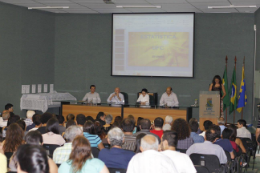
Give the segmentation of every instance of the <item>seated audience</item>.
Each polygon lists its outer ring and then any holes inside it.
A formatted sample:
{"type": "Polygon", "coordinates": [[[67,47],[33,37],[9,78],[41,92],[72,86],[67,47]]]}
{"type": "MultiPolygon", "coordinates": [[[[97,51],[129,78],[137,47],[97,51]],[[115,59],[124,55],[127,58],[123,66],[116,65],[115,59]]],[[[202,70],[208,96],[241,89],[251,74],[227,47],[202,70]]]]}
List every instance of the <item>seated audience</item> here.
{"type": "MultiPolygon", "coordinates": [[[[193,121],[194,121],[198,123],[198,120],[196,118],[192,118],[189,120],[189,124],[190,126],[193,121]]],[[[201,131],[199,127],[198,130],[196,133],[199,134],[203,132],[201,131]]]]}
{"type": "Polygon", "coordinates": [[[105,133],[109,133],[108,132],[111,128],[111,123],[113,119],[113,116],[109,114],[107,116],[106,114],[105,120],[106,124],[104,126],[103,124],[103,129],[105,133]]]}
{"type": "Polygon", "coordinates": [[[108,142],[110,145],[110,149],[102,149],[99,153],[99,154],[98,158],[103,161],[108,168],[116,168],[127,169],[128,165],[128,164],[131,159],[135,154],[133,151],[127,150],[122,149],[122,145],[124,142],[124,134],[122,130],[120,128],[116,127],[114,128],[112,128],[108,133],[108,142]]]}
{"type": "Polygon", "coordinates": [[[81,135],[83,135],[83,132],[79,126],[73,125],[66,129],[64,136],[65,140],[66,138],[66,144],[65,142],[64,146],[56,148],[53,154],[53,160],[56,164],[60,164],[68,160],[69,158],[69,156],[72,150],[72,142],[76,136],[81,135]]]}
{"type": "Polygon", "coordinates": [[[140,134],[136,136],[136,143],[134,151],[136,153],[140,153],[141,152],[140,148],[141,144],[141,139],[147,134],[143,133],[140,133],[140,134]]]}
{"type": "Polygon", "coordinates": [[[7,123],[10,116],[10,113],[8,112],[6,112],[2,114],[2,117],[0,117],[0,127],[4,127],[7,126],[7,123]]]}
{"type": "Polygon", "coordinates": [[[22,129],[25,137],[26,133],[27,135],[26,129],[26,125],[24,121],[23,120],[19,120],[16,122],[22,129]]]}
{"type": "Polygon", "coordinates": [[[154,134],[150,132],[151,122],[149,119],[142,119],[140,123],[140,131],[134,134],[135,138],[137,136],[141,133],[147,134],[151,134],[157,137],[157,138],[160,143],[160,139],[159,136],[154,134]]]}
{"type": "Polygon", "coordinates": [[[73,172],[78,173],[109,173],[109,172],[105,164],[100,160],[96,158],[92,158],[91,155],[91,148],[90,144],[88,140],[82,136],[78,136],[73,140],[72,145],[72,150],[68,161],[62,163],[59,168],[58,171],[60,173],[69,173],[73,172]]]}
{"type": "Polygon", "coordinates": [[[200,135],[204,137],[205,139],[205,132],[210,129],[210,128],[213,124],[210,120],[206,120],[205,122],[204,120],[203,127],[204,125],[204,130],[200,135]]]}
{"type": "Polygon", "coordinates": [[[124,133],[125,137],[124,140],[125,138],[123,145],[122,144],[122,149],[130,150],[134,151],[136,143],[136,138],[137,137],[133,136],[133,131],[135,126],[134,123],[133,119],[127,118],[123,120],[122,125],[122,129],[124,133]]]}
{"type": "Polygon", "coordinates": [[[26,117],[28,117],[24,120],[26,124],[26,127],[33,124],[32,118],[35,113],[35,111],[29,110],[28,110],[26,114],[26,117]]]}
{"type": "Polygon", "coordinates": [[[227,157],[222,147],[218,145],[214,144],[213,144],[216,140],[217,135],[213,132],[211,130],[207,130],[205,134],[205,139],[204,143],[196,143],[191,146],[190,147],[187,151],[186,154],[190,156],[190,155],[194,153],[196,154],[200,154],[215,155],[219,158],[220,164],[226,164],[227,162],[227,157]]]}
{"type": "Polygon", "coordinates": [[[100,150],[104,148],[104,146],[100,138],[96,133],[94,125],[91,121],[87,121],[87,123],[86,121],[83,127],[83,135],[87,138],[91,145],[91,147],[96,147],[100,149],[100,150]]]}
{"type": "Polygon", "coordinates": [[[114,122],[115,123],[121,124],[123,120],[121,116],[116,116],[114,122]]]}
{"type": "Polygon", "coordinates": [[[187,150],[194,142],[191,136],[190,135],[190,128],[187,121],[181,118],[176,119],[173,123],[172,128],[173,131],[177,132],[178,136],[178,142],[177,149],[185,149],[187,150]]]}
{"type": "Polygon", "coordinates": [[[104,132],[103,127],[99,121],[95,121],[94,125],[95,131],[95,133],[99,136],[101,140],[105,139],[107,138],[105,138],[107,134],[104,132]]]}
{"type": "Polygon", "coordinates": [[[87,116],[86,119],[86,121],[92,121],[94,124],[95,121],[93,117],[91,116],[87,116]]]}
{"type": "Polygon", "coordinates": [[[231,136],[233,132],[233,130],[228,128],[225,128],[222,133],[222,138],[225,139],[229,140],[232,146],[233,150],[237,153],[239,152],[239,148],[235,142],[230,140],[231,138],[231,136]]]}
{"type": "Polygon", "coordinates": [[[49,120],[50,119],[54,116],[53,115],[49,113],[45,113],[41,115],[41,120],[42,126],[37,129],[41,134],[45,134],[46,132],[46,127],[47,123],[49,120]]]}
{"type": "Polygon", "coordinates": [[[13,112],[13,105],[11,103],[7,103],[5,106],[5,110],[9,112],[13,112]]]}
{"type": "Polygon", "coordinates": [[[78,114],[76,118],[77,125],[80,126],[83,131],[83,127],[86,121],[86,119],[85,115],[81,114],[78,114]]]}
{"type": "Polygon", "coordinates": [[[240,119],[239,121],[238,119],[237,125],[238,129],[237,130],[237,137],[242,138],[247,138],[251,139],[251,134],[249,130],[247,130],[246,125],[246,121],[242,119],[240,119]]]}
{"type": "Polygon", "coordinates": [[[7,126],[2,128],[2,137],[6,137],[6,132],[8,128],[11,124],[16,123],[19,119],[20,121],[20,117],[17,115],[12,115],[11,117],[11,111],[10,113],[10,117],[9,117],[7,122],[7,126]]]}
{"type": "Polygon", "coordinates": [[[76,125],[76,122],[73,120],[68,120],[66,124],[66,129],[70,127],[71,126],[76,125]]]}
{"type": "Polygon", "coordinates": [[[132,157],[131,161],[130,161],[128,166],[127,173],[160,173],[158,172],[165,173],[178,173],[178,172],[174,164],[171,159],[158,151],[159,145],[158,139],[153,135],[147,135],[144,136],[141,140],[141,145],[140,149],[143,153],[139,153],[132,157]]]}
{"type": "Polygon", "coordinates": [[[170,116],[168,114],[165,118],[165,124],[164,124],[162,129],[165,131],[167,130],[171,130],[171,126],[173,121],[173,118],[170,116]]]}
{"type": "Polygon", "coordinates": [[[66,117],[66,121],[72,120],[75,121],[75,115],[73,114],[68,114],[66,117]]]}
{"type": "Polygon", "coordinates": [[[141,117],[138,117],[137,122],[137,131],[138,133],[141,129],[140,130],[141,120],[145,119],[141,117]]]}
{"type": "Polygon", "coordinates": [[[204,137],[198,134],[197,133],[199,126],[198,122],[196,121],[192,121],[190,124],[191,132],[190,136],[191,136],[195,144],[196,143],[203,143],[204,141],[204,137]]]}
{"type": "Polygon", "coordinates": [[[100,122],[102,126],[106,124],[105,121],[105,116],[106,116],[104,112],[99,112],[96,117],[96,120],[94,121],[99,121],[100,122]]]}
{"type": "Polygon", "coordinates": [[[134,128],[133,133],[134,135],[137,131],[137,128],[135,119],[133,115],[128,115],[127,118],[132,120],[134,123],[134,128]]]}
{"type": "Polygon", "coordinates": [[[164,122],[164,120],[162,118],[158,117],[154,120],[154,129],[152,130],[150,130],[150,132],[158,136],[159,136],[160,139],[163,134],[163,130],[162,129],[164,122]]]}
{"type": "Polygon", "coordinates": [[[43,143],[45,144],[60,145],[60,146],[64,144],[65,142],[65,141],[61,135],[59,133],[59,123],[57,119],[55,118],[51,118],[47,123],[46,129],[46,133],[42,135],[43,139],[43,143]]]}
{"type": "MultiPolygon", "coordinates": [[[[239,138],[237,138],[237,127],[233,124],[229,125],[228,128],[232,130],[232,135],[231,133],[230,141],[232,141],[236,143],[240,148],[242,152],[242,153],[246,153],[246,150],[241,139],[239,138]]],[[[231,143],[232,145],[232,142],[231,143]]]]}
{"type": "Polygon", "coordinates": [[[226,127],[225,124],[225,121],[223,117],[219,117],[221,118],[218,118],[218,124],[221,130],[221,135],[223,131],[226,127]]]}
{"type": "Polygon", "coordinates": [[[34,127],[28,130],[28,126],[27,128],[27,131],[34,131],[41,127],[42,126],[41,119],[41,115],[39,114],[35,114],[35,116],[34,114],[32,118],[34,126],[34,127]]]}
{"type": "Polygon", "coordinates": [[[65,132],[66,128],[64,127],[65,121],[64,117],[61,115],[56,115],[56,117],[59,122],[59,133],[62,134],[65,132]]]}
{"type": "Polygon", "coordinates": [[[173,162],[175,166],[179,173],[195,173],[197,172],[190,158],[186,154],[178,152],[176,150],[178,140],[177,139],[177,133],[173,131],[165,131],[162,137],[161,147],[163,151],[161,153],[169,157],[173,162]]]}

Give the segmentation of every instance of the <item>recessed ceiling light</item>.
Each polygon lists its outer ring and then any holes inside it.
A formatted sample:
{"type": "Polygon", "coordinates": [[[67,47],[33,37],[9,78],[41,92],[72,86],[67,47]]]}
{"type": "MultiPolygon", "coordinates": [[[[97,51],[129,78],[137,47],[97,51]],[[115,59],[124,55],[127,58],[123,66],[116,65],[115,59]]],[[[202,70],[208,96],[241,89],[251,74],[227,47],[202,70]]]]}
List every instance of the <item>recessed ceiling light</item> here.
{"type": "Polygon", "coordinates": [[[122,6],[115,6],[118,8],[161,8],[161,6],[149,6],[135,5],[124,5],[122,6]]]}
{"type": "Polygon", "coordinates": [[[28,10],[37,9],[67,9],[70,7],[68,6],[46,6],[44,7],[28,7],[28,10]]]}
{"type": "Polygon", "coordinates": [[[232,5],[228,6],[208,6],[209,9],[219,9],[234,8],[257,8],[257,6],[255,5],[249,5],[239,6],[232,5]]]}

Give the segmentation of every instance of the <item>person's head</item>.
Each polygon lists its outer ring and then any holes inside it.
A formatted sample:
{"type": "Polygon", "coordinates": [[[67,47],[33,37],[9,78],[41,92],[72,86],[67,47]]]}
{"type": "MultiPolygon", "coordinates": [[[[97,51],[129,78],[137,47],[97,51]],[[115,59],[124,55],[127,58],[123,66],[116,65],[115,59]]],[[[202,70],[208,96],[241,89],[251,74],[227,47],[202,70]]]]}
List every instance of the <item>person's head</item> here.
{"type": "Polygon", "coordinates": [[[24,121],[22,120],[18,120],[16,123],[21,127],[23,131],[26,131],[26,125],[24,121]]]}
{"type": "Polygon", "coordinates": [[[81,114],[78,114],[76,118],[77,124],[81,126],[83,126],[85,124],[86,120],[86,119],[85,115],[81,114]]]}
{"type": "Polygon", "coordinates": [[[116,87],[114,91],[116,93],[120,93],[120,88],[118,87],[116,87]]]}
{"type": "Polygon", "coordinates": [[[23,142],[24,131],[22,129],[17,123],[13,123],[7,128],[5,142],[3,146],[4,152],[12,152],[16,151],[16,150],[23,142]]]}
{"type": "Polygon", "coordinates": [[[145,88],[143,88],[141,92],[141,93],[144,97],[148,92],[149,91],[145,88]]]}
{"type": "Polygon", "coordinates": [[[215,75],[212,81],[214,87],[215,85],[216,84],[220,84],[221,86],[222,82],[221,77],[219,75],[215,75]]]}
{"type": "Polygon", "coordinates": [[[166,90],[166,92],[169,96],[172,92],[172,88],[171,87],[167,87],[166,90]]]}
{"type": "Polygon", "coordinates": [[[189,121],[189,125],[190,124],[194,121],[198,122],[199,121],[195,118],[191,118],[189,121]]]}
{"type": "Polygon", "coordinates": [[[110,131],[109,129],[108,136],[108,142],[112,148],[114,146],[119,146],[121,147],[124,142],[124,134],[122,130],[120,128],[116,127],[114,129],[113,127],[110,131]]]}
{"type": "Polygon", "coordinates": [[[227,139],[230,140],[233,133],[233,130],[229,129],[230,128],[225,128],[222,133],[222,137],[223,139],[227,139]]]}
{"type": "Polygon", "coordinates": [[[10,113],[8,112],[4,112],[2,115],[2,119],[4,120],[8,120],[10,117],[10,113]]]}
{"type": "Polygon", "coordinates": [[[122,128],[124,132],[133,132],[135,125],[133,120],[129,118],[127,118],[123,120],[122,123],[122,128]]]}
{"type": "Polygon", "coordinates": [[[225,125],[225,121],[223,117],[219,117],[221,118],[218,118],[218,125],[225,125]]]}
{"type": "Polygon", "coordinates": [[[75,119],[75,115],[73,114],[68,114],[66,117],[67,121],[72,120],[74,121],[75,119]]]}
{"type": "Polygon", "coordinates": [[[210,128],[211,131],[216,134],[216,138],[221,138],[221,130],[219,126],[217,125],[212,125],[210,128]]]}
{"type": "Polygon", "coordinates": [[[73,172],[81,172],[81,170],[83,166],[86,162],[87,160],[92,158],[91,155],[91,146],[88,140],[83,136],[79,136],[75,137],[72,143],[72,149],[71,153],[69,157],[69,160],[72,161],[72,168],[73,172]]]}
{"type": "Polygon", "coordinates": [[[151,121],[148,119],[142,119],[140,123],[140,128],[143,130],[149,130],[151,126],[151,121]]]}
{"type": "Polygon", "coordinates": [[[39,145],[35,145],[25,144],[26,145],[21,145],[18,149],[16,154],[18,163],[17,173],[49,173],[49,169],[48,158],[46,151],[43,147],[39,145]]]}
{"type": "Polygon", "coordinates": [[[207,121],[204,121],[203,125],[205,130],[208,130],[213,123],[209,120],[205,120],[207,121]]]}
{"type": "Polygon", "coordinates": [[[39,131],[35,130],[31,131],[30,131],[26,134],[25,139],[26,144],[37,145],[42,145],[43,141],[42,135],[39,131]]]}
{"type": "Polygon", "coordinates": [[[118,122],[121,123],[123,119],[122,118],[121,116],[116,116],[114,122],[118,122]]]}
{"type": "Polygon", "coordinates": [[[58,120],[60,125],[64,125],[63,124],[65,120],[64,116],[60,115],[56,115],[57,120],[58,120]]]}
{"type": "Polygon", "coordinates": [[[32,119],[32,118],[35,113],[35,111],[29,110],[26,112],[26,116],[28,119],[32,119]]]}
{"type": "Polygon", "coordinates": [[[134,125],[136,121],[135,120],[135,119],[133,115],[128,115],[127,118],[131,119],[132,121],[133,119],[134,125]]]}
{"type": "Polygon", "coordinates": [[[138,117],[137,122],[137,126],[140,126],[141,122],[141,120],[145,119],[141,117],[138,117]]]}
{"type": "Polygon", "coordinates": [[[86,119],[86,121],[92,121],[94,123],[95,120],[94,119],[92,116],[87,116],[86,119]]]}
{"type": "Polygon", "coordinates": [[[158,147],[159,143],[157,138],[153,135],[148,134],[144,136],[141,140],[141,144],[140,149],[142,152],[148,150],[154,150],[158,151],[158,147]]]}
{"type": "Polygon", "coordinates": [[[12,115],[14,116],[10,116],[7,123],[7,126],[9,126],[14,123],[18,121],[19,119],[20,121],[20,117],[17,115],[12,115]]]}
{"type": "Polygon", "coordinates": [[[96,132],[95,128],[94,123],[90,121],[86,121],[83,127],[83,132],[88,132],[90,134],[96,134],[96,132]]]}
{"type": "Polygon", "coordinates": [[[52,132],[56,134],[59,134],[59,123],[57,119],[53,117],[54,118],[49,119],[47,123],[46,130],[47,134],[49,132],[52,132]]]}
{"type": "Polygon", "coordinates": [[[193,120],[190,124],[191,132],[197,132],[199,127],[199,126],[198,122],[194,121],[193,120]]]}
{"type": "Polygon", "coordinates": [[[210,141],[210,142],[214,143],[217,137],[216,133],[215,133],[211,130],[210,129],[206,131],[205,135],[205,139],[206,141],[210,141]]]}
{"type": "Polygon", "coordinates": [[[8,112],[13,112],[13,105],[11,103],[7,103],[5,106],[5,110],[10,111],[8,112]]]}
{"type": "Polygon", "coordinates": [[[232,135],[231,133],[230,139],[231,141],[235,141],[237,136],[237,127],[233,124],[231,124],[227,127],[232,130],[232,135]]]}
{"type": "Polygon", "coordinates": [[[49,119],[53,118],[53,115],[50,113],[47,112],[41,115],[41,122],[42,124],[46,124],[49,120],[49,119]]]}
{"type": "Polygon", "coordinates": [[[68,120],[66,124],[66,129],[73,125],[76,125],[76,122],[73,120],[68,120]]]}
{"type": "Polygon", "coordinates": [[[246,125],[246,121],[243,119],[239,119],[237,122],[237,127],[239,128],[244,127],[248,127],[246,125]]]}
{"type": "Polygon", "coordinates": [[[99,112],[97,115],[96,120],[100,121],[99,120],[105,121],[105,116],[106,116],[104,112],[99,112]]]}
{"type": "Polygon", "coordinates": [[[111,124],[112,120],[113,120],[113,116],[111,114],[107,114],[109,115],[106,115],[105,120],[106,124],[111,124]]]}
{"type": "Polygon", "coordinates": [[[167,124],[171,124],[173,122],[173,118],[171,116],[167,115],[165,118],[165,123],[167,124]]]}
{"type": "Polygon", "coordinates": [[[96,89],[96,86],[95,85],[91,85],[90,88],[91,93],[94,93],[96,89]]]}
{"type": "Polygon", "coordinates": [[[190,137],[190,128],[187,121],[181,118],[177,118],[179,119],[176,119],[173,123],[171,130],[175,131],[176,133],[177,131],[178,136],[178,140],[182,140],[187,138],[190,137]]]}
{"type": "Polygon", "coordinates": [[[143,133],[141,133],[137,135],[136,138],[136,144],[134,152],[136,153],[140,153],[141,152],[140,148],[141,144],[141,139],[147,134],[143,133]]]}
{"type": "Polygon", "coordinates": [[[172,131],[164,131],[164,133],[162,137],[162,150],[166,150],[170,147],[174,147],[175,150],[177,147],[178,140],[177,136],[178,136],[176,132],[172,131]]]}
{"type": "Polygon", "coordinates": [[[154,122],[154,126],[157,128],[162,128],[164,123],[164,120],[162,118],[158,117],[156,118],[155,118],[154,122]]]}
{"type": "Polygon", "coordinates": [[[67,142],[72,142],[76,136],[80,135],[84,134],[83,133],[80,127],[75,125],[73,125],[69,127],[65,130],[64,138],[65,138],[67,142]]]}

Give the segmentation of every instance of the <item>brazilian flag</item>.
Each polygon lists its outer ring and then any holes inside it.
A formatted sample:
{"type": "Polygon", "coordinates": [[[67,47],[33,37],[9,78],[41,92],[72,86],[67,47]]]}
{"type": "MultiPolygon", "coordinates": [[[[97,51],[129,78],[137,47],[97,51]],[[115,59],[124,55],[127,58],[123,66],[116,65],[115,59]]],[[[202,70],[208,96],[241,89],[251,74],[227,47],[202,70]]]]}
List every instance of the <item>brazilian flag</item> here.
{"type": "MultiPolygon", "coordinates": [[[[226,95],[223,99],[223,112],[230,104],[230,99],[229,94],[228,83],[227,74],[227,70],[226,67],[223,75],[222,82],[222,83],[225,89],[226,93],[226,95]]],[[[222,90],[222,94],[223,96],[223,92],[222,90]]]]}
{"type": "Polygon", "coordinates": [[[236,76],[236,70],[234,66],[234,68],[231,82],[230,91],[229,91],[231,95],[230,96],[230,103],[229,114],[230,114],[235,110],[237,109],[237,91],[236,76]]]}

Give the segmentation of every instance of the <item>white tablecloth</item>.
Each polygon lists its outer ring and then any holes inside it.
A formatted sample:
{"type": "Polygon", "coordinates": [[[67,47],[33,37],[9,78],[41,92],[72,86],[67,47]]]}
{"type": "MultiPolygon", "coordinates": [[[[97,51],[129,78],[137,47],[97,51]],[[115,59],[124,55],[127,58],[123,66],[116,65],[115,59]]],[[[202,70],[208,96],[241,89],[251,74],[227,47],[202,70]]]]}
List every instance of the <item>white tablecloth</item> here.
{"type": "Polygon", "coordinates": [[[56,101],[60,101],[64,100],[65,101],[69,100],[72,101],[76,101],[77,99],[69,93],[40,93],[36,94],[23,94],[20,101],[20,107],[22,111],[22,109],[29,110],[38,110],[44,112],[45,112],[50,108],[56,107],[60,107],[60,102],[54,102],[56,101]]]}

